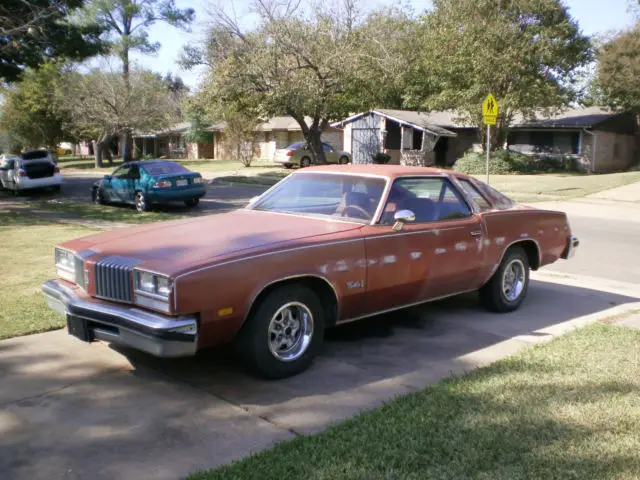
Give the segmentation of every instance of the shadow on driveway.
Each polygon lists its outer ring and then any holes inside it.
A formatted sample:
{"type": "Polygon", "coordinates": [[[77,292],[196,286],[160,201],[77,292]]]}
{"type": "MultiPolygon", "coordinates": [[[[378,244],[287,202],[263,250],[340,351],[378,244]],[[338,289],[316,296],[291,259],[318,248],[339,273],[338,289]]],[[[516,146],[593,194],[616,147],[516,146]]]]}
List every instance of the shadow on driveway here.
{"type": "Polygon", "coordinates": [[[501,315],[486,312],[478,305],[477,296],[469,294],[418,308],[365,320],[327,331],[324,350],[311,369],[293,378],[277,381],[265,381],[248,375],[231,349],[208,350],[188,359],[162,360],[128,350],[117,351],[100,344],[84,345],[60,331],[0,342],[0,470],[6,478],[176,478],[199,469],[214,467],[300,433],[309,433],[368,408],[375,407],[397,395],[406,394],[446,376],[458,373],[512,352],[534,340],[548,335],[544,328],[621,305],[639,301],[635,298],[541,281],[532,281],[529,296],[520,311],[501,315]]]}

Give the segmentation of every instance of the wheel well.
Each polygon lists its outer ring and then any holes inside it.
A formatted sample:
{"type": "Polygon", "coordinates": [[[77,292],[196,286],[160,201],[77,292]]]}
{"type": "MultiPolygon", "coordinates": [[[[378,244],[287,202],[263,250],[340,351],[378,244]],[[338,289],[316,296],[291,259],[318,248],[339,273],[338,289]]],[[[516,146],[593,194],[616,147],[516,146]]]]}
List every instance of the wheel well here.
{"type": "Polygon", "coordinates": [[[319,277],[311,276],[303,276],[274,282],[265,287],[256,297],[253,302],[247,316],[250,316],[252,312],[269,293],[283,286],[296,284],[305,286],[314,292],[319,298],[324,310],[325,318],[325,327],[333,326],[337,322],[338,310],[338,301],[335,291],[329,282],[319,277]]]}
{"type": "Polygon", "coordinates": [[[539,248],[536,242],[532,240],[525,240],[517,242],[511,245],[510,248],[517,246],[523,248],[527,255],[529,262],[530,268],[535,271],[540,267],[540,253],[539,248]]]}

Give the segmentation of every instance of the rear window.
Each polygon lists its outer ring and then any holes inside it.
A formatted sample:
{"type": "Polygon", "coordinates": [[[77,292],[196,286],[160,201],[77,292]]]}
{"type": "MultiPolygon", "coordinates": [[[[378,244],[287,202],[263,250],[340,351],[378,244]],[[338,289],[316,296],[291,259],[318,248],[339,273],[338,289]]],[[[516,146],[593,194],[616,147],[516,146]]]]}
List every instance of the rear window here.
{"type": "Polygon", "coordinates": [[[175,174],[188,173],[191,171],[186,168],[178,163],[170,162],[161,162],[147,165],[140,165],[148,174],[153,176],[171,174],[175,174]]]}
{"type": "Polygon", "coordinates": [[[25,160],[41,159],[46,158],[50,155],[48,152],[44,150],[40,150],[36,151],[32,151],[24,152],[21,157],[25,160]]]}
{"type": "Polygon", "coordinates": [[[304,147],[305,143],[306,142],[297,142],[288,146],[287,149],[294,150],[300,149],[304,147]]]}

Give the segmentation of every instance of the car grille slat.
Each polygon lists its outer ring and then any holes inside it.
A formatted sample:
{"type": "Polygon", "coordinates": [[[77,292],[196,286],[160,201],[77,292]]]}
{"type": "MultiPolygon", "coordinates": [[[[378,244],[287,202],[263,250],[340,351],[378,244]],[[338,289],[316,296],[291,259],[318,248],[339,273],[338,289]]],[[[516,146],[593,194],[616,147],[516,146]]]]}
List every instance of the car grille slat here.
{"type": "Polygon", "coordinates": [[[134,267],[141,262],[135,259],[117,256],[110,256],[100,259],[95,265],[96,296],[106,299],[110,299],[125,302],[133,302],[131,286],[134,267]]]}

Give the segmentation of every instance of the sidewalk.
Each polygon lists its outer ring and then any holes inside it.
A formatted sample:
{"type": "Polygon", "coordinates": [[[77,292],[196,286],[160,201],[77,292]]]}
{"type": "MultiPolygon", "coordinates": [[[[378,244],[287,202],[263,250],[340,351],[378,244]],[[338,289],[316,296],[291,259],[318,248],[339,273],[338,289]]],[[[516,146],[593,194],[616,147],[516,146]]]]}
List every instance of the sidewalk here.
{"type": "Polygon", "coordinates": [[[640,182],[636,182],[631,184],[596,193],[585,197],[588,199],[601,199],[622,202],[640,202],[640,182]]]}
{"type": "Polygon", "coordinates": [[[626,202],[589,196],[587,197],[561,201],[552,201],[529,203],[534,207],[538,208],[564,211],[569,217],[576,216],[589,217],[640,223],[640,203],[626,202]]]}

